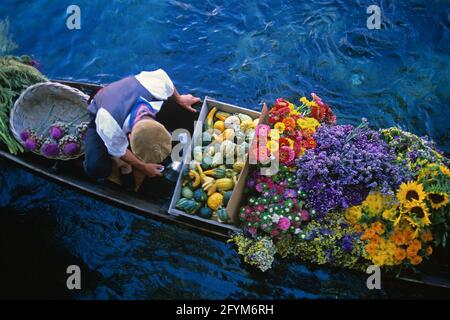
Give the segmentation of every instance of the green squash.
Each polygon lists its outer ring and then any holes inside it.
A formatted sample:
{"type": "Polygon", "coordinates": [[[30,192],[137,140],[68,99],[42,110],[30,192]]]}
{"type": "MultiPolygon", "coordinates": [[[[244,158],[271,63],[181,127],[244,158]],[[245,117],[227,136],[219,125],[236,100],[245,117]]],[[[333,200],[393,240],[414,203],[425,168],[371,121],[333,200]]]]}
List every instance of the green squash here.
{"type": "Polygon", "coordinates": [[[176,208],[190,214],[195,214],[201,206],[201,204],[193,200],[184,198],[182,198],[177,202],[176,207],[176,208]]]}
{"type": "Polygon", "coordinates": [[[211,209],[208,207],[203,207],[199,210],[198,215],[201,217],[206,219],[210,219],[211,218],[213,213],[211,209]]]}
{"type": "Polygon", "coordinates": [[[216,212],[218,219],[219,222],[225,223],[229,221],[229,217],[226,208],[219,208],[216,212]]]}
{"type": "Polygon", "coordinates": [[[223,205],[226,206],[227,206],[228,203],[231,197],[233,191],[226,191],[225,193],[224,191],[223,198],[223,205]]]}
{"type": "Polygon", "coordinates": [[[184,198],[191,199],[194,197],[194,192],[188,187],[183,187],[181,193],[184,198]]]}
{"type": "Polygon", "coordinates": [[[202,203],[206,202],[208,197],[206,192],[202,189],[201,188],[196,190],[195,189],[193,196],[195,201],[202,203]]]}
{"type": "Polygon", "coordinates": [[[202,160],[201,165],[201,166],[203,170],[207,170],[211,168],[212,161],[212,157],[208,155],[205,155],[202,160]]]}
{"type": "Polygon", "coordinates": [[[206,131],[202,133],[202,144],[203,146],[207,146],[212,143],[212,138],[213,138],[210,132],[206,131]]]}

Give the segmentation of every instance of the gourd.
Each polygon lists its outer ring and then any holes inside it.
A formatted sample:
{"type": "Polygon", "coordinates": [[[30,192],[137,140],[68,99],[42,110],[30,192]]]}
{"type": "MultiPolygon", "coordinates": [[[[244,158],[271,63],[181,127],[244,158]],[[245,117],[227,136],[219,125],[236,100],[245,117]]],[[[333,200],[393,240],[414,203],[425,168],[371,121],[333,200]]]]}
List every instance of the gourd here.
{"type": "Polygon", "coordinates": [[[213,159],[209,156],[205,156],[207,157],[204,157],[202,162],[201,165],[203,169],[207,169],[206,170],[211,168],[212,160],[213,159]]]}
{"type": "Polygon", "coordinates": [[[206,202],[208,198],[207,194],[206,193],[203,189],[197,189],[196,191],[195,189],[193,196],[195,201],[202,203],[206,202]]]}
{"type": "Polygon", "coordinates": [[[211,169],[211,170],[204,171],[205,175],[211,176],[215,178],[224,178],[226,175],[226,170],[222,168],[218,167],[220,168],[211,169]]]}
{"type": "Polygon", "coordinates": [[[208,207],[203,207],[199,210],[198,215],[201,217],[206,219],[210,219],[211,218],[213,213],[211,209],[208,207]]]}
{"type": "Polygon", "coordinates": [[[215,115],[217,119],[221,121],[225,121],[227,118],[231,116],[229,113],[221,111],[218,111],[215,115]]]}
{"type": "Polygon", "coordinates": [[[239,117],[235,116],[231,116],[227,118],[226,118],[224,122],[225,128],[230,129],[236,130],[240,128],[240,121],[239,117]]]}
{"type": "Polygon", "coordinates": [[[240,173],[242,170],[244,166],[244,162],[240,161],[238,161],[233,164],[233,170],[238,173],[240,173]]]}
{"type": "Polygon", "coordinates": [[[213,126],[214,129],[219,131],[222,132],[225,130],[225,126],[223,121],[219,120],[220,121],[216,121],[213,126]]]}
{"type": "Polygon", "coordinates": [[[229,140],[229,141],[233,141],[235,137],[235,130],[230,128],[228,128],[219,135],[214,134],[214,142],[221,142],[229,140]]]}
{"type": "Polygon", "coordinates": [[[200,165],[197,165],[197,170],[203,183],[202,186],[205,191],[208,195],[212,195],[216,190],[215,179],[211,177],[206,176],[203,171],[200,165]]]}
{"type": "Polygon", "coordinates": [[[206,131],[202,133],[202,145],[204,146],[208,146],[212,141],[213,136],[212,135],[209,131],[206,131]]]}
{"type": "Polygon", "coordinates": [[[190,188],[186,186],[187,187],[183,187],[181,193],[184,198],[191,199],[194,197],[194,193],[193,192],[190,188]]]}
{"type": "Polygon", "coordinates": [[[249,144],[245,141],[238,145],[237,144],[237,148],[236,152],[238,156],[245,156],[247,153],[249,148],[249,144]]]}
{"type": "Polygon", "coordinates": [[[196,161],[201,162],[203,158],[203,150],[201,146],[196,146],[193,151],[193,156],[196,161]]]}
{"type": "Polygon", "coordinates": [[[223,198],[223,205],[226,206],[228,205],[229,200],[230,200],[232,195],[232,191],[226,191],[225,193],[224,191],[223,198]]]}
{"type": "Polygon", "coordinates": [[[245,114],[241,113],[238,113],[237,115],[239,118],[241,122],[241,123],[246,121],[253,122],[253,119],[249,116],[245,114]]]}
{"type": "Polygon", "coordinates": [[[200,184],[201,182],[201,178],[199,174],[199,173],[194,170],[190,170],[189,172],[189,176],[192,180],[192,186],[193,188],[197,188],[200,184]]]}
{"type": "Polygon", "coordinates": [[[217,189],[221,191],[227,191],[233,189],[234,185],[234,181],[232,179],[228,178],[220,178],[222,179],[217,179],[215,183],[217,189]]]}
{"type": "Polygon", "coordinates": [[[248,120],[241,122],[240,129],[240,130],[244,132],[245,132],[249,130],[249,129],[253,129],[254,128],[253,123],[253,121],[249,121],[248,120]]]}
{"type": "Polygon", "coordinates": [[[207,203],[208,207],[215,211],[220,208],[223,204],[223,196],[219,193],[216,192],[209,196],[207,203]]]}
{"type": "Polygon", "coordinates": [[[229,218],[228,213],[226,209],[227,208],[219,208],[216,212],[218,219],[218,221],[224,223],[228,222],[229,218]]]}
{"type": "Polygon", "coordinates": [[[194,214],[201,206],[201,204],[193,200],[188,199],[184,198],[181,198],[176,204],[176,208],[177,208],[185,212],[190,214],[194,214]]]}
{"type": "Polygon", "coordinates": [[[199,162],[195,160],[191,160],[189,164],[189,169],[191,170],[195,170],[197,165],[198,163],[199,165],[199,162]]]}
{"type": "Polygon", "coordinates": [[[211,165],[212,167],[216,167],[222,164],[223,164],[223,154],[220,152],[218,152],[213,156],[211,165]]]}
{"type": "Polygon", "coordinates": [[[213,107],[209,112],[205,120],[204,127],[204,131],[207,131],[212,132],[213,130],[213,124],[214,116],[217,111],[217,108],[215,107],[213,107]]]}

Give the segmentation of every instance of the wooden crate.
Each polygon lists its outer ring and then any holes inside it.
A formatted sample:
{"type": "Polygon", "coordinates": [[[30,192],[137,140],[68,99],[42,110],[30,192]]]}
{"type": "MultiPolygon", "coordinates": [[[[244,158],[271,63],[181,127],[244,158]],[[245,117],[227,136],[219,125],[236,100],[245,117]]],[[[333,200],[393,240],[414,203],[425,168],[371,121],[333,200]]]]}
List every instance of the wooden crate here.
{"type": "Polygon", "coordinates": [[[176,216],[181,215],[186,217],[215,225],[221,227],[233,230],[239,230],[238,223],[239,221],[238,216],[239,206],[248,172],[248,158],[236,184],[233,190],[232,196],[226,208],[229,216],[234,224],[221,223],[212,219],[205,219],[198,216],[186,213],[180,210],[175,207],[178,200],[180,199],[182,186],[182,173],[189,164],[186,158],[190,159],[194,142],[203,132],[203,127],[204,121],[211,108],[216,107],[220,111],[231,113],[241,113],[246,114],[255,119],[261,119],[261,113],[257,111],[240,107],[215,100],[205,96],[203,103],[194,131],[191,143],[185,151],[183,162],[168,212],[168,213],[176,216]]]}

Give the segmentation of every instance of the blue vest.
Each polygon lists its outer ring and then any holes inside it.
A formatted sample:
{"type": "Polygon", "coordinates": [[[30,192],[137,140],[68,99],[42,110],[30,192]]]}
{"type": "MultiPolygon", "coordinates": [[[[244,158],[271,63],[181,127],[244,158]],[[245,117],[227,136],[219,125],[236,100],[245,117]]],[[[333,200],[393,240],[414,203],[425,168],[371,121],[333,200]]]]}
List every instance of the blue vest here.
{"type": "Polygon", "coordinates": [[[112,83],[103,88],[97,93],[88,107],[88,111],[95,116],[100,107],[106,109],[121,127],[122,127],[133,106],[139,97],[142,97],[149,101],[154,101],[156,100],[148,90],[144,88],[134,76],[130,76],[118,81],[112,83]]]}

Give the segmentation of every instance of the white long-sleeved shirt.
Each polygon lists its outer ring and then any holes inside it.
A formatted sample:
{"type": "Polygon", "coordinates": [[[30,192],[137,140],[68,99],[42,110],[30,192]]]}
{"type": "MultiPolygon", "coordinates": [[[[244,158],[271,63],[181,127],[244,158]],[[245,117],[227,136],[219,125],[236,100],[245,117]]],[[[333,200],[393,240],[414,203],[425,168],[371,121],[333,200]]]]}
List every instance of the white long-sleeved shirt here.
{"type": "MultiPolygon", "coordinates": [[[[128,141],[127,134],[131,131],[129,127],[129,122],[130,114],[128,116],[123,124],[119,124],[106,109],[100,107],[95,117],[96,130],[107,148],[109,154],[114,157],[121,157],[125,154],[129,144],[128,141]]],[[[174,89],[173,83],[165,71],[159,68],[158,70],[149,72],[144,71],[137,75],[135,77],[143,87],[151,93],[153,97],[163,101],[155,101],[149,102],[153,109],[157,111],[160,110],[164,100],[173,95],[174,89]]]]}

